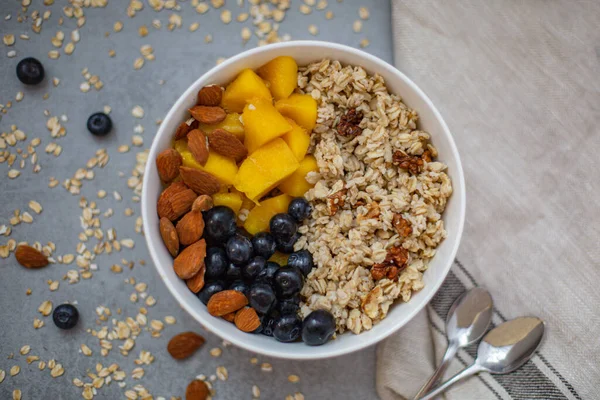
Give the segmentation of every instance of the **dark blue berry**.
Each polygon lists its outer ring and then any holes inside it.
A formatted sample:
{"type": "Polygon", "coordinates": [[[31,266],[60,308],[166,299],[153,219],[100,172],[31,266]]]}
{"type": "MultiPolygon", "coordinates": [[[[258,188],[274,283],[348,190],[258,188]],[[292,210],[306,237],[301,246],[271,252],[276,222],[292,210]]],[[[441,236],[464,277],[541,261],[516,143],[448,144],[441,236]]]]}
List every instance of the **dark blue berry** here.
{"type": "Polygon", "coordinates": [[[209,247],[207,250],[206,256],[204,260],[205,266],[205,280],[213,280],[225,277],[226,272],[229,262],[226,255],[225,251],[221,248],[217,247],[209,247]]]}
{"type": "Polygon", "coordinates": [[[87,128],[93,135],[100,136],[105,136],[111,131],[112,127],[112,121],[110,117],[102,112],[98,112],[90,116],[87,121],[87,128]]]}
{"type": "Polygon", "coordinates": [[[45,76],[44,68],[40,61],[31,57],[29,57],[22,60],[17,64],[16,71],[17,76],[20,81],[25,84],[30,85],[36,85],[42,82],[45,76]]]}
{"type": "Polygon", "coordinates": [[[296,314],[299,312],[300,308],[299,304],[296,303],[287,299],[284,299],[279,303],[278,308],[281,314],[296,314]]]}
{"type": "Polygon", "coordinates": [[[243,293],[247,296],[249,295],[249,291],[250,287],[248,284],[241,280],[235,280],[237,281],[232,282],[230,286],[229,287],[230,290],[235,290],[243,293]]]}
{"type": "Polygon", "coordinates": [[[301,250],[291,254],[288,259],[288,266],[298,267],[302,272],[305,277],[310,273],[314,266],[313,259],[311,253],[307,250],[301,250]]]}
{"type": "Polygon", "coordinates": [[[270,231],[273,236],[277,242],[287,242],[296,234],[297,230],[297,224],[295,220],[289,214],[285,213],[280,213],[273,216],[270,221],[270,231]]]}
{"type": "Polygon", "coordinates": [[[271,261],[268,261],[265,268],[259,273],[257,278],[260,279],[264,280],[270,283],[272,282],[275,272],[280,269],[280,265],[276,263],[271,261]]]}
{"type": "Polygon", "coordinates": [[[297,293],[299,293],[303,285],[303,276],[299,269],[287,266],[281,268],[275,272],[273,279],[274,284],[273,285],[279,299],[290,297],[297,293]]]}
{"type": "Polygon", "coordinates": [[[206,305],[208,302],[211,296],[219,292],[223,291],[226,287],[225,283],[221,280],[211,282],[207,283],[203,288],[198,294],[199,299],[206,305]]]}
{"type": "Polygon", "coordinates": [[[309,216],[311,212],[311,207],[307,200],[303,197],[293,198],[288,207],[288,212],[297,222],[301,222],[309,216]]]}
{"type": "Polygon", "coordinates": [[[333,316],[330,312],[323,310],[315,310],[308,315],[304,320],[302,324],[302,340],[308,345],[315,346],[324,344],[332,337],[335,332],[335,320],[333,316]]]}
{"type": "Polygon", "coordinates": [[[70,304],[61,304],[54,309],[53,314],[53,321],[58,328],[63,329],[72,329],[77,323],[79,318],[79,314],[77,308],[70,304]]]}
{"type": "Polygon", "coordinates": [[[263,328],[261,333],[264,335],[269,336],[273,336],[273,331],[276,320],[279,318],[279,313],[275,311],[270,313],[266,315],[261,318],[261,325],[263,328]]]}
{"type": "Polygon", "coordinates": [[[231,237],[236,233],[237,226],[236,225],[236,215],[229,207],[223,206],[216,206],[209,210],[204,215],[204,224],[205,222],[204,236],[211,245],[218,245],[223,246],[227,241],[231,237]]]}
{"type": "Polygon", "coordinates": [[[247,264],[242,267],[242,274],[243,278],[251,281],[256,279],[266,268],[267,263],[264,257],[260,256],[256,256],[250,260],[247,264]]]}
{"type": "Polygon", "coordinates": [[[294,250],[294,246],[297,241],[300,237],[301,236],[299,233],[295,233],[288,241],[281,241],[277,240],[277,249],[281,252],[287,254],[291,254],[294,250]]]}
{"type": "Polygon", "coordinates": [[[275,240],[271,234],[267,232],[259,232],[252,238],[252,242],[255,254],[259,255],[265,258],[265,259],[269,259],[275,252],[276,248],[276,244],[275,240]]]}
{"type": "Polygon", "coordinates": [[[275,303],[276,299],[275,293],[270,285],[266,283],[262,282],[255,282],[250,288],[248,297],[250,306],[254,308],[257,312],[263,314],[267,314],[271,310],[275,303]]]}
{"type": "Polygon", "coordinates": [[[226,248],[226,252],[228,257],[230,261],[237,265],[246,264],[250,260],[253,255],[253,250],[251,241],[246,237],[238,234],[233,236],[227,241],[226,248]]]}
{"type": "Polygon", "coordinates": [[[293,314],[287,314],[283,315],[277,319],[274,325],[273,333],[273,337],[279,341],[284,342],[292,342],[296,340],[300,337],[302,329],[302,321],[297,315],[293,314]]]}
{"type": "Polygon", "coordinates": [[[242,274],[241,267],[236,265],[232,263],[229,263],[229,264],[226,271],[226,278],[230,281],[232,281],[237,280],[242,278],[242,274]]]}

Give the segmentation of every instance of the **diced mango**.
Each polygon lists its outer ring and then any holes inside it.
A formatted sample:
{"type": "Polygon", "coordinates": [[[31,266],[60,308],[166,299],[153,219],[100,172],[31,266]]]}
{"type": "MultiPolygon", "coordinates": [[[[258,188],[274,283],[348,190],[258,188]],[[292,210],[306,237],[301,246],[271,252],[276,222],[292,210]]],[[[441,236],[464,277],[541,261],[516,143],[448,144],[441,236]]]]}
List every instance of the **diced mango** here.
{"type": "Polygon", "coordinates": [[[275,108],[283,115],[292,119],[305,129],[310,131],[315,127],[317,118],[317,102],[308,94],[292,94],[286,99],[278,100],[275,104],[275,108]]]}
{"type": "Polygon", "coordinates": [[[175,150],[179,152],[182,156],[183,166],[192,168],[201,169],[203,168],[201,164],[196,161],[191,152],[188,148],[187,142],[187,138],[183,138],[174,142],[174,146],[175,150]]]}
{"type": "Polygon", "coordinates": [[[236,176],[238,172],[237,164],[233,158],[223,156],[213,151],[210,151],[206,164],[200,169],[210,173],[216,177],[223,183],[227,185],[233,185],[236,176]]]}
{"type": "Polygon", "coordinates": [[[254,235],[260,232],[264,232],[269,231],[269,224],[270,220],[275,214],[287,212],[289,204],[293,198],[285,194],[283,194],[265,200],[251,210],[244,224],[244,228],[251,234],[254,235]]]}
{"type": "Polygon", "coordinates": [[[288,56],[279,56],[262,66],[257,71],[258,75],[264,79],[269,83],[269,88],[271,92],[276,100],[288,97],[294,90],[297,86],[298,76],[298,68],[297,64],[293,58],[288,56]]]}
{"type": "Polygon", "coordinates": [[[250,154],[263,145],[268,142],[283,135],[292,129],[292,125],[275,109],[270,100],[254,100],[244,108],[242,117],[245,131],[245,139],[244,143],[250,154]]]}
{"type": "Polygon", "coordinates": [[[223,129],[228,132],[234,134],[240,141],[244,141],[244,127],[240,120],[240,113],[231,113],[227,114],[224,120],[217,124],[210,125],[204,124],[199,124],[199,129],[208,134],[212,132],[217,129],[223,129]]]}
{"type": "Polygon", "coordinates": [[[242,205],[243,200],[241,195],[238,191],[233,193],[216,193],[212,196],[213,200],[214,206],[218,206],[221,205],[226,206],[232,209],[237,215],[242,205]]]}
{"type": "Polygon", "coordinates": [[[281,266],[283,266],[287,265],[289,257],[289,255],[276,251],[269,259],[268,261],[272,261],[275,262],[281,266]]]}
{"type": "Polygon", "coordinates": [[[314,186],[307,182],[305,178],[309,172],[318,172],[318,166],[315,157],[311,155],[307,155],[300,163],[298,169],[286,179],[282,181],[278,188],[284,193],[296,197],[304,196],[305,193],[314,186]]]}
{"type": "Polygon", "coordinates": [[[246,103],[256,98],[264,99],[270,101],[271,101],[272,97],[270,92],[263,80],[253,71],[250,69],[245,69],[229,84],[223,94],[221,105],[228,111],[237,113],[242,112],[246,103]]]}
{"type": "Polygon", "coordinates": [[[310,136],[305,129],[301,127],[292,120],[288,118],[288,122],[292,125],[292,130],[291,130],[281,137],[288,145],[294,154],[297,160],[300,161],[304,158],[306,154],[310,144],[310,136]]]}
{"type": "Polygon", "coordinates": [[[235,178],[234,186],[238,190],[245,193],[248,198],[256,202],[263,196],[278,185],[281,181],[289,176],[298,168],[299,164],[291,150],[283,140],[278,138],[266,144],[258,149],[243,161],[235,178]]]}

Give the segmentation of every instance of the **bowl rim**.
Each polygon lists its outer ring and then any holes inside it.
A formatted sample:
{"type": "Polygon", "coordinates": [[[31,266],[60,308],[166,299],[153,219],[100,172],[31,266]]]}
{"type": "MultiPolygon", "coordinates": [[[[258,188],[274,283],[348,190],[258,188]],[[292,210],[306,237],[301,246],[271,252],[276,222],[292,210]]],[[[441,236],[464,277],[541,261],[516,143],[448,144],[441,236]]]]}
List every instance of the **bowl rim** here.
{"type": "Polygon", "coordinates": [[[408,323],[420,312],[424,309],[438,291],[445,280],[455,259],[463,234],[466,210],[466,193],[463,168],[455,141],[445,121],[437,108],[429,98],[416,84],[397,68],[385,61],[364,51],[348,46],[332,42],[311,40],[298,40],[278,43],[246,50],[230,58],[208,70],[198,78],[182,93],[166,115],[153,140],[148,156],[149,161],[145,168],[141,200],[142,215],[144,226],[148,220],[149,213],[157,210],[149,210],[148,191],[149,181],[158,177],[151,177],[149,172],[151,160],[155,160],[158,149],[158,138],[164,136],[167,123],[192,93],[198,91],[197,85],[204,77],[239,61],[275,48],[318,47],[325,49],[334,49],[344,52],[351,53],[355,56],[368,59],[379,67],[396,76],[412,89],[428,106],[437,120],[448,139],[451,152],[456,164],[456,176],[452,176],[453,192],[462,199],[458,212],[458,230],[452,234],[457,237],[444,268],[442,278],[427,285],[434,288],[425,297],[420,299],[421,304],[408,314],[403,321],[388,329],[375,332],[366,340],[358,340],[350,346],[342,347],[332,350],[326,350],[326,346],[319,346],[319,354],[314,354],[309,350],[315,348],[308,345],[306,353],[282,354],[270,348],[261,346],[237,339],[204,322],[201,317],[196,314],[191,305],[185,301],[169,279],[165,279],[157,262],[159,258],[149,235],[144,235],[153,263],[162,280],[182,308],[203,327],[221,338],[239,347],[251,352],[276,358],[285,359],[308,360],[330,358],[355,352],[376,344],[395,333],[408,323]]]}

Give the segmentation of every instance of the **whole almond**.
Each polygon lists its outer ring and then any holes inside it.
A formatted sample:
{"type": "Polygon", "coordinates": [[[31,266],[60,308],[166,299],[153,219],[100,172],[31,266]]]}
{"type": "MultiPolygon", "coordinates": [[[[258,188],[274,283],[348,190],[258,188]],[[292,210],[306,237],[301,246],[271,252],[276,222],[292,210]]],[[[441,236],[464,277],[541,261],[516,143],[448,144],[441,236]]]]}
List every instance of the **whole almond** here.
{"type": "Polygon", "coordinates": [[[248,300],[245,295],[241,292],[233,290],[225,290],[212,295],[209,300],[207,305],[207,309],[210,314],[214,316],[222,316],[237,311],[248,304],[248,300]]]}
{"type": "Polygon", "coordinates": [[[244,332],[252,332],[259,328],[261,324],[260,320],[256,312],[253,308],[249,307],[245,307],[236,312],[234,322],[237,328],[244,332]]]}
{"type": "Polygon", "coordinates": [[[199,124],[197,120],[193,119],[188,125],[188,121],[186,121],[182,122],[178,127],[175,133],[174,140],[178,140],[185,137],[190,131],[197,128],[199,124]]]}
{"type": "Polygon", "coordinates": [[[180,173],[183,180],[187,186],[199,195],[205,194],[210,195],[217,193],[220,189],[220,184],[216,177],[209,173],[201,170],[187,167],[180,167],[180,173]]]}
{"type": "Polygon", "coordinates": [[[234,322],[236,313],[234,312],[230,313],[229,313],[222,316],[223,319],[229,322],[234,322]]]}
{"type": "Polygon", "coordinates": [[[194,119],[195,119],[201,123],[208,124],[215,124],[220,122],[224,120],[226,116],[226,113],[223,108],[214,106],[193,106],[189,111],[194,119]]]}
{"type": "Polygon", "coordinates": [[[167,183],[175,179],[179,174],[179,168],[182,164],[182,156],[174,149],[170,148],[163,151],[157,156],[156,163],[158,173],[161,180],[167,183]]]}
{"type": "Polygon", "coordinates": [[[180,246],[178,235],[175,227],[171,221],[167,217],[162,217],[159,223],[160,233],[164,243],[172,257],[176,257],[179,251],[179,244],[180,246]]]}
{"type": "Polygon", "coordinates": [[[205,165],[208,159],[209,153],[206,137],[202,131],[198,129],[194,129],[188,133],[188,147],[196,161],[202,165],[205,165]]]}
{"type": "Polygon", "coordinates": [[[195,211],[206,211],[212,208],[214,203],[212,197],[208,195],[199,195],[192,205],[192,210],[195,211]]]}
{"type": "Polygon", "coordinates": [[[176,228],[180,243],[184,246],[189,245],[199,240],[202,236],[204,229],[204,223],[202,213],[201,211],[190,211],[184,215],[182,219],[177,223],[176,228]]]}
{"type": "Polygon", "coordinates": [[[193,332],[185,332],[174,336],[169,342],[167,346],[167,350],[172,357],[176,359],[182,359],[186,358],[190,356],[204,344],[205,340],[203,337],[193,332]]]}
{"type": "Polygon", "coordinates": [[[24,267],[33,269],[45,267],[49,264],[49,260],[44,254],[32,247],[27,245],[18,245],[15,251],[15,257],[17,261],[24,267]]]}
{"type": "Polygon", "coordinates": [[[205,382],[200,380],[193,380],[187,387],[185,396],[185,400],[206,400],[209,396],[210,392],[205,382]]]}
{"type": "Polygon", "coordinates": [[[217,106],[221,103],[222,95],[222,88],[218,86],[213,85],[203,87],[198,93],[197,96],[197,104],[203,106],[217,106]]]}
{"type": "Polygon", "coordinates": [[[189,211],[194,201],[197,197],[196,193],[182,182],[174,182],[163,191],[159,197],[157,204],[157,211],[160,218],[165,217],[172,221],[176,220],[181,216],[189,211]]]}
{"type": "Polygon", "coordinates": [[[248,152],[243,143],[234,135],[222,129],[215,129],[209,136],[209,143],[211,149],[224,156],[233,158],[238,162],[245,158],[247,156],[248,152]]]}
{"type": "Polygon", "coordinates": [[[187,247],[175,258],[173,267],[176,274],[182,279],[187,279],[191,278],[199,272],[204,263],[204,259],[206,255],[206,244],[204,239],[202,239],[187,247]]]}
{"type": "Polygon", "coordinates": [[[194,293],[198,293],[204,286],[205,282],[204,280],[205,270],[205,266],[204,263],[198,273],[191,278],[187,279],[186,282],[187,287],[194,293]]]}

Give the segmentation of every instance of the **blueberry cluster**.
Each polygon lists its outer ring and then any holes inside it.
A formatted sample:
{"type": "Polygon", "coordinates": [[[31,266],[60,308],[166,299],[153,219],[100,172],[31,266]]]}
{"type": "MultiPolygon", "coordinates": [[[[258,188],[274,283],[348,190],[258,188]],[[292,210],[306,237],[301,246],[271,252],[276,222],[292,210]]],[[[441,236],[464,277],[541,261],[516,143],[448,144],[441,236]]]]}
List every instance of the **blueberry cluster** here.
{"type": "Polygon", "coordinates": [[[301,297],[300,292],[304,283],[304,279],[314,267],[312,256],[307,250],[293,251],[294,245],[299,238],[298,225],[310,214],[311,208],[305,198],[296,198],[289,204],[288,213],[275,214],[270,221],[270,232],[260,232],[252,237],[246,232],[236,227],[236,215],[229,207],[217,206],[205,212],[204,217],[205,226],[204,237],[208,245],[205,261],[205,286],[198,294],[199,299],[206,305],[212,295],[226,289],[239,291],[246,295],[250,305],[260,315],[261,325],[255,332],[270,336],[282,342],[293,342],[301,338],[308,345],[320,345],[329,340],[335,331],[335,319],[328,311],[314,311],[302,321],[299,315],[301,297]],[[276,251],[289,254],[288,265],[282,266],[269,260],[276,251]]]}

